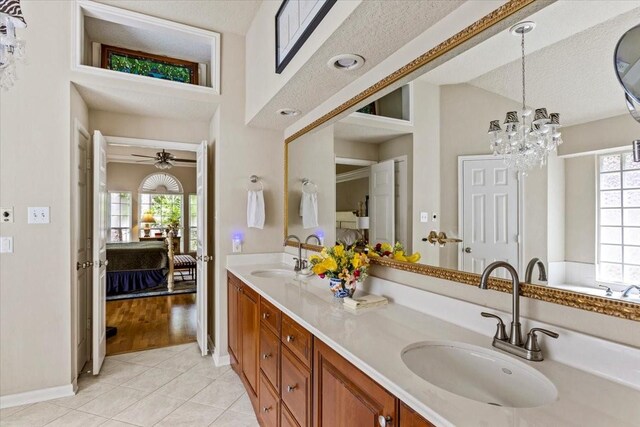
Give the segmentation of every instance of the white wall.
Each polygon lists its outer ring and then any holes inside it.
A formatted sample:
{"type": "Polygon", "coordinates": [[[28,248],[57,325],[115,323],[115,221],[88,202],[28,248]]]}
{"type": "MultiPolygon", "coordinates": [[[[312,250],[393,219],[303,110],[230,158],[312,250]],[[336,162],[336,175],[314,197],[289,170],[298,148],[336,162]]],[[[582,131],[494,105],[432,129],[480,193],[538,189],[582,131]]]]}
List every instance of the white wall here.
{"type": "MultiPolygon", "coordinates": [[[[558,151],[559,155],[563,156],[587,152],[609,148],[616,148],[628,145],[630,149],[632,141],[640,136],[640,124],[633,119],[629,113],[624,115],[608,118],[587,123],[566,127],[562,129],[562,136],[564,143],[559,147],[558,151]]],[[[624,98],[620,94],[620,103],[624,102],[624,98]]]]}
{"type": "MultiPolygon", "coordinates": [[[[72,3],[67,1],[23,1],[22,8],[30,27],[17,33],[27,41],[27,63],[18,67],[19,78],[14,87],[0,95],[0,205],[14,207],[15,223],[0,225],[0,235],[14,237],[14,253],[0,255],[0,396],[37,389],[68,385],[72,382],[71,353],[72,344],[71,329],[70,187],[71,93],[69,78],[70,54],[70,20],[72,3]],[[27,225],[27,206],[49,206],[51,223],[44,225],[27,225]]],[[[86,123],[86,106],[74,95],[73,114],[86,123]]]]}
{"type": "Polygon", "coordinates": [[[362,0],[338,1],[323,19],[322,24],[315,29],[281,74],[275,74],[275,16],[281,4],[279,1],[263,1],[252,22],[251,26],[246,35],[246,90],[247,94],[245,118],[246,122],[250,121],[296,73],[360,4],[362,0]]]}
{"type": "Polygon", "coordinates": [[[215,216],[215,302],[215,357],[227,356],[227,311],[226,256],[231,253],[231,239],[235,232],[244,235],[243,252],[282,252],[283,228],[283,186],[284,154],[283,133],[252,128],[244,126],[245,100],[245,45],[243,37],[226,33],[222,38],[222,85],[221,106],[210,124],[210,139],[215,140],[215,195],[216,213],[208,213],[215,216]],[[256,174],[263,183],[265,192],[266,220],[264,230],[246,228],[246,215],[247,191],[249,176],[256,174]]]}

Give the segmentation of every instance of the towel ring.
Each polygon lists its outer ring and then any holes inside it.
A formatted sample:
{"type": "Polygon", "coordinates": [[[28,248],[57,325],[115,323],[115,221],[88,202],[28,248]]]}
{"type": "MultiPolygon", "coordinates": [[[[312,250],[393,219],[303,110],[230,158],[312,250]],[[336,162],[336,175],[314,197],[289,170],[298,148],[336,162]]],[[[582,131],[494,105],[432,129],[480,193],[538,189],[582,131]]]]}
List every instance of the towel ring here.
{"type": "MultiPolygon", "coordinates": [[[[261,186],[256,190],[257,189],[253,189],[253,191],[257,191],[265,189],[264,188],[264,186],[262,182],[257,175],[251,175],[249,179],[252,184],[258,184],[261,186]]],[[[250,187],[249,189],[252,190],[250,184],[249,188],[250,187]]]]}
{"type": "Polygon", "coordinates": [[[312,181],[307,178],[303,178],[302,181],[302,191],[307,194],[314,194],[318,192],[318,188],[316,184],[312,181]]]}

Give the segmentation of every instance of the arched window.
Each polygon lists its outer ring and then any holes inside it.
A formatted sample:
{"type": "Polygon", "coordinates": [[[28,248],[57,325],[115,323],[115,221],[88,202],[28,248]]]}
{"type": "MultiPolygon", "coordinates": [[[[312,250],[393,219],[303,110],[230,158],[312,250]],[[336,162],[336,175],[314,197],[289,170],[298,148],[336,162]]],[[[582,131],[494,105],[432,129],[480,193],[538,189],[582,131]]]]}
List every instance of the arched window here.
{"type": "Polygon", "coordinates": [[[149,175],[144,179],[140,185],[139,191],[140,201],[139,206],[140,230],[144,230],[145,235],[153,232],[152,236],[163,233],[166,228],[173,227],[176,229],[178,237],[182,234],[183,220],[183,188],[179,180],[175,177],[167,173],[162,172],[149,175]],[[143,222],[143,218],[149,213],[153,216],[154,222],[143,222]]]}

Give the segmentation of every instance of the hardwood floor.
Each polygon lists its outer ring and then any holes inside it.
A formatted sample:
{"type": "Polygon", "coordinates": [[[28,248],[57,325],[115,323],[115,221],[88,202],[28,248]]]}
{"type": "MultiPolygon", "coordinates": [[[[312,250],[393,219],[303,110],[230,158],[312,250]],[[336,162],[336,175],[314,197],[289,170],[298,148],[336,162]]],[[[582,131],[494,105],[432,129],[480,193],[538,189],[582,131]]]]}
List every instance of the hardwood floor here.
{"type": "Polygon", "coordinates": [[[181,295],[150,297],[125,300],[109,301],[106,304],[107,325],[118,327],[118,333],[107,340],[107,355],[137,351],[188,343],[196,340],[196,294],[181,294],[181,295]]]}

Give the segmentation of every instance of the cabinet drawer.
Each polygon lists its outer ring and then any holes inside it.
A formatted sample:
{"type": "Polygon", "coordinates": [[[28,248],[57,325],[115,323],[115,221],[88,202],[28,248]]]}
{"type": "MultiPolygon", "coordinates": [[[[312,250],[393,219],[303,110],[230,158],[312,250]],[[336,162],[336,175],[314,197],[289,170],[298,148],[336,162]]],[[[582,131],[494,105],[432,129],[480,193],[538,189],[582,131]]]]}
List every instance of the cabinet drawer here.
{"type": "Polygon", "coordinates": [[[264,375],[260,375],[260,382],[259,403],[258,407],[259,411],[259,417],[261,421],[261,425],[264,427],[275,427],[279,426],[278,418],[280,414],[280,401],[278,395],[273,389],[264,375]]]}
{"type": "Polygon", "coordinates": [[[260,367],[262,371],[271,384],[277,390],[279,390],[280,346],[280,340],[268,329],[263,324],[260,333],[260,351],[259,355],[260,359],[260,367]]]}
{"type": "Polygon", "coordinates": [[[260,312],[260,316],[262,323],[271,329],[271,331],[279,337],[280,335],[281,314],[279,310],[266,300],[261,297],[260,312]]]}
{"type": "Polygon", "coordinates": [[[281,374],[282,378],[281,393],[281,397],[283,402],[291,413],[298,424],[302,426],[309,426],[311,419],[311,398],[312,394],[311,383],[311,374],[308,368],[301,363],[286,347],[282,347],[282,369],[281,374]]]}
{"type": "Polygon", "coordinates": [[[281,427],[299,427],[298,423],[295,420],[293,416],[286,407],[285,405],[281,405],[281,412],[280,417],[281,423],[281,427]]]}
{"type": "Polygon", "coordinates": [[[282,334],[281,338],[284,345],[304,363],[307,367],[311,367],[312,347],[312,335],[294,321],[284,314],[282,316],[282,334]]]}

